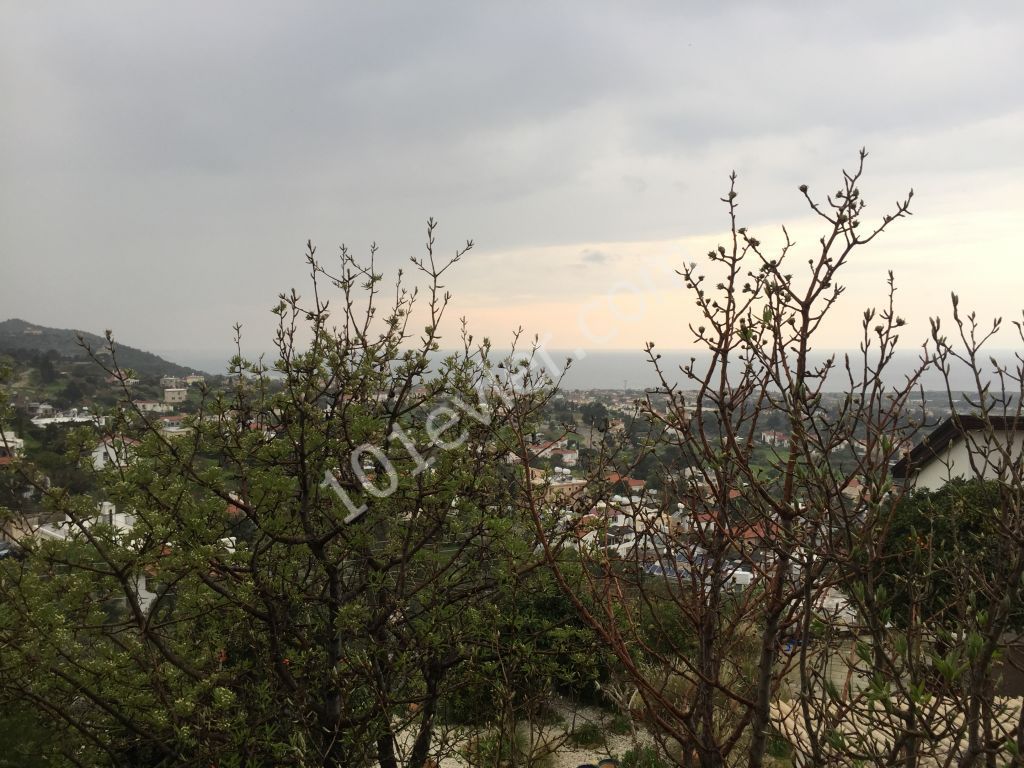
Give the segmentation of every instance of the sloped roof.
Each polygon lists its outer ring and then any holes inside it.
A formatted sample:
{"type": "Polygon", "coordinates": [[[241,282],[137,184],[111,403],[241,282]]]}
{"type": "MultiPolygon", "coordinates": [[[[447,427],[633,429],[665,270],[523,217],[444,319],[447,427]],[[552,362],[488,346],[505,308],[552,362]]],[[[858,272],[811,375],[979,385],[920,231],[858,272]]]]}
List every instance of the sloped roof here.
{"type": "Polygon", "coordinates": [[[892,467],[893,478],[905,479],[919,471],[942,453],[953,440],[961,437],[968,432],[979,431],[989,428],[995,431],[1012,432],[1018,429],[1024,430],[1024,417],[987,416],[987,419],[976,415],[962,415],[954,414],[941,423],[905,456],[892,467]]]}

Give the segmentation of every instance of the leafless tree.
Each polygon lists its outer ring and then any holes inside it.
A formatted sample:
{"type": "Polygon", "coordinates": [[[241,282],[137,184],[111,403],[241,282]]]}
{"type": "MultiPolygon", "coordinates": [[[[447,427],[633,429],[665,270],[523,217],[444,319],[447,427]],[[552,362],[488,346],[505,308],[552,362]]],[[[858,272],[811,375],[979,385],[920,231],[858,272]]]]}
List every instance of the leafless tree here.
{"type": "MultiPolygon", "coordinates": [[[[583,584],[562,582],[581,615],[613,653],[635,687],[634,707],[670,756],[683,766],[764,765],[780,735],[804,764],[990,764],[1017,732],[994,692],[993,660],[1001,654],[1019,594],[1020,444],[989,417],[995,407],[1020,409],[1020,369],[998,368],[1004,394],[993,398],[978,353],[988,336],[956,313],[960,353],[935,330],[911,373],[895,373],[894,357],[906,322],[897,315],[895,278],[890,271],[885,305],[864,312],[859,353],[840,356],[815,354],[814,339],[843,293],[841,274],[856,252],[910,213],[911,194],[871,225],[861,191],[865,152],[834,194],[819,198],[802,185],[802,194],[824,233],[809,251],[782,230],[782,247],[771,253],[739,222],[735,174],[724,198],[730,222],[728,242],[708,253],[706,265],[686,264],[678,272],[698,312],[689,329],[705,355],[676,371],[665,369],[653,342],[646,349],[662,385],[638,403],[635,416],[647,424],[648,442],[641,453],[608,451],[590,481],[593,490],[613,471],[625,476],[645,457],[683,456],[685,468],[665,463],[665,492],[626,500],[600,490],[576,501],[574,512],[626,523],[636,534],[632,545],[577,547],[588,566],[583,584]],[[961,562],[961,587],[949,600],[964,607],[955,628],[938,629],[924,613],[894,625],[892,596],[883,589],[894,559],[890,527],[907,489],[894,483],[890,469],[924,428],[922,376],[931,364],[946,370],[954,357],[975,373],[985,442],[1002,446],[985,460],[1005,488],[1000,531],[1015,554],[997,576],[961,562]],[[781,413],[790,429],[767,457],[762,435],[781,413]],[[940,685],[938,669],[957,681],[940,685]]],[[[550,565],[558,574],[569,559],[564,541],[549,534],[546,521],[557,512],[539,493],[528,499],[550,565]]],[[[932,568],[950,568],[954,558],[934,559],[932,568]]]]}

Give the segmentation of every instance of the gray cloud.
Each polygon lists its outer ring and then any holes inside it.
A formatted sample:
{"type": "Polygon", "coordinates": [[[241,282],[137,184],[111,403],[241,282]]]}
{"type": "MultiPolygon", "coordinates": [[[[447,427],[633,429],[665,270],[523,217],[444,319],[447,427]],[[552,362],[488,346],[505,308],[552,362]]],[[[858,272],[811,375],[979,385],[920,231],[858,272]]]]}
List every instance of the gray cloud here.
{"type": "Polygon", "coordinates": [[[655,239],[711,231],[723,222],[719,198],[731,168],[741,171],[743,214],[763,223],[794,215],[797,184],[828,185],[864,142],[876,152],[873,177],[885,200],[926,182],[939,195],[985,173],[1020,174],[1024,153],[1019,137],[1024,109],[1024,62],[1016,36],[1024,17],[1021,4],[860,4],[855,8],[819,3],[653,3],[636,10],[617,3],[515,4],[366,4],[186,3],[147,5],[127,2],[46,10],[35,4],[7,4],[0,13],[0,235],[2,313],[65,326],[130,328],[137,343],[170,347],[222,343],[236,318],[264,333],[275,292],[303,281],[302,243],[310,236],[329,254],[342,240],[358,250],[377,240],[385,266],[394,267],[421,248],[424,218],[438,216],[445,248],[472,236],[483,250],[592,242],[655,239]]]}
{"type": "Polygon", "coordinates": [[[599,251],[587,249],[581,253],[581,261],[585,264],[605,264],[614,258],[614,257],[602,251],[599,251]]]}

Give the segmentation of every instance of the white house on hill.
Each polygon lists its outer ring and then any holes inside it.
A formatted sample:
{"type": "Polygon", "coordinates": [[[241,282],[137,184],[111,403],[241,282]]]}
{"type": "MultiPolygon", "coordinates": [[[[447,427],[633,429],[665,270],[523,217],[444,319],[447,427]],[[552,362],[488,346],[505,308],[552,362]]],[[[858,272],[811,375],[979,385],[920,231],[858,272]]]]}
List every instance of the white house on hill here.
{"type": "Polygon", "coordinates": [[[121,436],[105,437],[93,450],[91,455],[93,467],[98,471],[110,466],[126,467],[132,456],[134,447],[140,443],[136,440],[121,436]]]}
{"type": "Polygon", "coordinates": [[[1007,477],[1012,466],[1020,467],[1024,453],[1024,418],[990,416],[987,422],[979,416],[954,414],[943,422],[893,467],[892,476],[909,487],[931,491],[937,490],[954,478],[996,480],[1007,477]]]}
{"type": "Polygon", "coordinates": [[[24,452],[24,441],[11,432],[5,430],[0,437],[0,465],[10,464],[16,458],[20,457],[24,452]]]}
{"type": "MultiPolygon", "coordinates": [[[[55,524],[45,524],[34,529],[34,535],[43,539],[58,540],[62,541],[71,538],[78,529],[89,529],[98,525],[109,526],[118,536],[126,536],[130,534],[135,524],[135,516],[127,512],[120,512],[113,503],[104,501],[97,506],[97,514],[93,517],[75,524],[66,518],[62,521],[55,524]]],[[[134,595],[142,612],[147,613],[154,602],[158,597],[157,593],[150,590],[147,575],[143,570],[134,575],[134,595]]]]}

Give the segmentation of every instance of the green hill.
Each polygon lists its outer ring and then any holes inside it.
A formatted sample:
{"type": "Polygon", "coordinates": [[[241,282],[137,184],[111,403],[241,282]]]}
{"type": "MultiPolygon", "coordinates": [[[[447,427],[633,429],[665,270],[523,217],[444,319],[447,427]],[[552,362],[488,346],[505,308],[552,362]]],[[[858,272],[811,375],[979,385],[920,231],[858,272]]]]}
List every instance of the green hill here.
{"type": "MultiPolygon", "coordinates": [[[[73,329],[57,329],[32,324],[19,319],[11,319],[0,322],[0,353],[21,351],[48,352],[52,350],[67,359],[87,361],[89,357],[80,342],[80,338],[103,360],[109,360],[109,355],[106,351],[106,341],[102,336],[73,329]]],[[[169,375],[184,376],[194,370],[171,362],[153,354],[114,342],[118,364],[124,369],[129,368],[146,377],[169,375]]]]}

